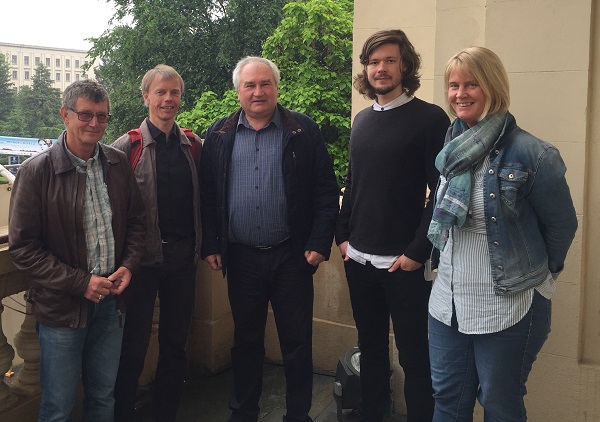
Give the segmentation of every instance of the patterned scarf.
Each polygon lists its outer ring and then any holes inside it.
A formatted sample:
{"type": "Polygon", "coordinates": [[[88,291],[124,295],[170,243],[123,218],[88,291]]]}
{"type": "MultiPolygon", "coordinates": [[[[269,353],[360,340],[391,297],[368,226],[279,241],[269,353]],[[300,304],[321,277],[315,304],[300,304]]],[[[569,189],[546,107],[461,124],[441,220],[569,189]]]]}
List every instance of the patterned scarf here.
{"type": "Polygon", "coordinates": [[[507,113],[495,113],[486,117],[470,129],[461,119],[456,119],[451,127],[451,135],[453,139],[444,147],[438,155],[435,162],[436,167],[447,180],[442,191],[435,197],[439,198],[435,206],[427,237],[437,249],[443,250],[448,239],[449,231],[453,225],[462,227],[466,220],[469,208],[473,178],[472,168],[482,160],[491,150],[503,130],[507,113]]]}

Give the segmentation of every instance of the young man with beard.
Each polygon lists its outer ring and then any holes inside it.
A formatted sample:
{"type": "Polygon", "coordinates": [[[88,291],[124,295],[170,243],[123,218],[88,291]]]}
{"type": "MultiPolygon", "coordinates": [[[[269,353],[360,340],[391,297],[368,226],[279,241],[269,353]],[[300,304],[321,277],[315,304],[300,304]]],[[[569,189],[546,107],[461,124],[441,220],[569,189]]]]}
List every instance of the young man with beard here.
{"type": "Polygon", "coordinates": [[[442,146],[449,119],[441,108],[414,97],[414,93],[420,86],[419,73],[420,57],[402,30],[388,30],[375,33],[365,41],[360,58],[364,71],[355,78],[354,86],[363,95],[376,101],[373,105],[357,114],[353,124],[350,142],[350,165],[336,233],[336,240],[344,260],[354,317],[359,335],[361,375],[361,419],[368,422],[381,421],[389,409],[390,386],[389,337],[389,320],[391,315],[400,364],[405,372],[405,395],[409,422],[431,421],[433,408],[427,336],[428,302],[431,285],[424,277],[424,266],[432,247],[426,236],[433,204],[427,195],[427,187],[432,193],[440,176],[433,162],[442,146]]]}

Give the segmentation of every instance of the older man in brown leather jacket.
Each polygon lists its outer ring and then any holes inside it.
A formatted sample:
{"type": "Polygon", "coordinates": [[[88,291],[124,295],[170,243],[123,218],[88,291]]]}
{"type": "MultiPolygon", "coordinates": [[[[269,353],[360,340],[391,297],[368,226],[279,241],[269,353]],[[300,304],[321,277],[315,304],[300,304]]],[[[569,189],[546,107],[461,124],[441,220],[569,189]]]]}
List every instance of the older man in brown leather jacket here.
{"type": "Polygon", "coordinates": [[[65,90],[60,111],[66,130],[52,147],[29,159],[20,167],[12,191],[9,220],[9,253],[16,267],[24,271],[30,286],[29,296],[37,322],[41,355],[40,378],[43,391],[38,421],[69,421],[76,398],[80,377],[84,386],[84,420],[111,421],[113,417],[114,387],[117,372],[122,334],[120,308],[117,299],[128,285],[132,273],[138,268],[144,248],[145,212],[138,188],[125,153],[99,143],[110,117],[108,95],[102,86],[91,80],[74,82],[65,90]]]}

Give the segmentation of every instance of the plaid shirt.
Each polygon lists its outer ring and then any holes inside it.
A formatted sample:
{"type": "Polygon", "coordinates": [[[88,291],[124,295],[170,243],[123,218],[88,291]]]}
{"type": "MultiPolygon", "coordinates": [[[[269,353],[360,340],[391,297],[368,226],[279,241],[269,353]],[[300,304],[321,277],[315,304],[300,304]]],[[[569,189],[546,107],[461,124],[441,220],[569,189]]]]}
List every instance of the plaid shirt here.
{"type": "Polygon", "coordinates": [[[115,247],[112,226],[112,211],[107,187],[104,181],[102,166],[99,160],[99,148],[96,144],[95,155],[86,161],[77,157],[66,148],[68,156],[78,172],[86,174],[86,189],[84,205],[84,229],[86,237],[88,270],[93,274],[100,275],[106,275],[112,273],[115,268],[115,247]]]}

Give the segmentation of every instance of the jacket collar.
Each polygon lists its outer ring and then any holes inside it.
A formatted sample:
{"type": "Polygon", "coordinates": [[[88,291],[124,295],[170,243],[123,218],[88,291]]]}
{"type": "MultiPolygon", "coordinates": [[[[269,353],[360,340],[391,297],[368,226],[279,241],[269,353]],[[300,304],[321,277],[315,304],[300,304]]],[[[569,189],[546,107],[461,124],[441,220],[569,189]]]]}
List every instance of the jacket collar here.
{"type": "MultiPolygon", "coordinates": [[[[66,131],[64,131],[59,137],[55,146],[47,150],[47,152],[55,170],[55,174],[67,172],[75,168],[68,156],[66,149],[66,145],[65,141],[66,131]]],[[[99,158],[102,163],[113,164],[120,162],[121,159],[117,151],[112,148],[101,143],[99,143],[99,158]]]]}

